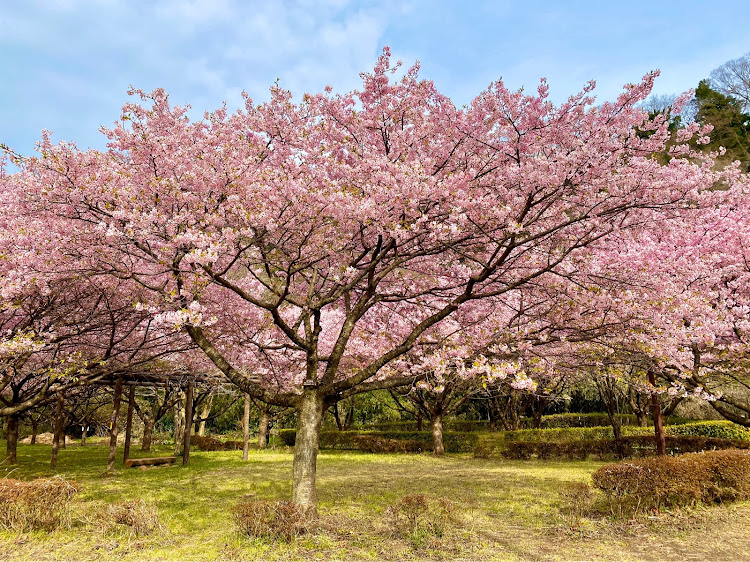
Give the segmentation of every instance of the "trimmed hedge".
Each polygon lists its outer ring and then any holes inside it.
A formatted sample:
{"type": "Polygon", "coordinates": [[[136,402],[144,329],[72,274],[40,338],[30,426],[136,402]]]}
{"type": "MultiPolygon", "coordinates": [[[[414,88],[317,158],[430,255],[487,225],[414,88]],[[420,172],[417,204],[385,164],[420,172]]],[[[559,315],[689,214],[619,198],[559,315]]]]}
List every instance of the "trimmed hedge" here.
{"type": "MultiPolygon", "coordinates": [[[[547,415],[542,417],[541,429],[576,428],[595,428],[611,425],[608,415],[604,413],[591,413],[585,414],[573,413],[547,415]]],[[[443,425],[445,431],[458,432],[486,432],[491,430],[490,422],[486,420],[457,420],[444,420],[443,425]]],[[[412,420],[397,421],[376,423],[354,428],[358,431],[386,431],[407,432],[416,431],[416,421],[412,420]]],[[[618,415],[622,426],[634,426],[638,423],[636,415],[618,415]]],[[[520,422],[521,429],[533,429],[533,419],[529,417],[521,417],[520,422]]],[[[685,418],[671,417],[666,422],[671,425],[687,423],[694,421],[685,418]]],[[[424,420],[424,427],[429,428],[429,420],[424,420]]],[[[495,430],[502,431],[501,427],[495,430]]]]}
{"type": "Polygon", "coordinates": [[[750,451],[726,450],[700,453],[692,453],[671,457],[661,457],[616,463],[602,467],[593,473],[592,478],[594,485],[606,494],[613,515],[635,515],[641,510],[681,505],[691,505],[697,502],[717,502],[750,499],[750,451]]]}
{"type": "MultiPolygon", "coordinates": [[[[563,442],[533,442],[511,441],[506,444],[501,456],[512,459],[528,459],[534,456],[540,459],[577,459],[584,460],[590,455],[596,455],[600,458],[620,458],[652,455],[656,453],[656,445],[654,436],[626,436],[619,439],[582,440],[563,442]]],[[[673,454],[720,449],[750,449],[750,441],[746,441],[696,436],[667,436],[666,443],[668,452],[673,454]]]]}
{"type": "Polygon", "coordinates": [[[243,441],[231,441],[233,440],[223,441],[213,436],[204,436],[192,435],[190,438],[190,444],[197,447],[203,451],[243,450],[243,441]]]}
{"type": "MultiPolygon", "coordinates": [[[[319,445],[320,449],[355,450],[372,450],[371,442],[363,441],[357,441],[357,437],[365,437],[382,440],[411,441],[418,443],[423,451],[432,451],[432,433],[427,431],[420,432],[372,431],[321,431],[319,445]]],[[[473,451],[479,439],[479,434],[472,432],[451,432],[447,431],[442,434],[446,452],[455,453],[473,451]]],[[[279,437],[287,446],[294,446],[296,435],[296,430],[280,430],[279,437]]]]}
{"type": "Polygon", "coordinates": [[[724,439],[733,439],[750,441],[750,428],[744,427],[729,421],[701,421],[672,426],[667,427],[667,433],[670,435],[688,435],[719,438],[724,439]]]}

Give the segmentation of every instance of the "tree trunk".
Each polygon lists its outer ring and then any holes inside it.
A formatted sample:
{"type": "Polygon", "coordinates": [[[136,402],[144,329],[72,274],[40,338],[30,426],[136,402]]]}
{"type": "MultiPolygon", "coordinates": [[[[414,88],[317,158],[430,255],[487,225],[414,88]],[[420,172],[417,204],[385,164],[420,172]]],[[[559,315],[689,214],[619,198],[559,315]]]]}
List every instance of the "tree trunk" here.
{"type": "Polygon", "coordinates": [[[181,395],[174,406],[174,456],[179,456],[182,451],[182,440],[184,436],[185,419],[184,402],[183,398],[184,396],[184,392],[180,391],[181,395]]]}
{"type": "Polygon", "coordinates": [[[202,410],[201,415],[201,420],[199,425],[198,436],[205,436],[207,423],[206,418],[208,418],[210,414],[214,397],[212,392],[205,400],[202,410]]]}
{"type": "Polygon", "coordinates": [[[187,465],[189,461],[190,449],[190,440],[193,427],[193,398],[194,386],[192,382],[188,382],[185,401],[185,429],[183,441],[183,455],[182,462],[183,466],[187,465]]]}
{"type": "Polygon", "coordinates": [[[268,411],[262,409],[260,416],[259,422],[258,437],[258,445],[259,449],[266,449],[266,442],[268,437],[269,417],[268,411]]]}
{"type": "Polygon", "coordinates": [[[39,419],[31,417],[32,428],[31,443],[29,443],[33,445],[36,444],[38,432],[39,419]]]}
{"type": "Polygon", "coordinates": [[[639,410],[636,412],[637,422],[639,427],[646,427],[647,423],[647,414],[645,410],[639,410]]]}
{"type": "Polygon", "coordinates": [[[324,407],[323,401],[316,390],[306,389],[297,408],[298,426],[295,445],[293,465],[293,487],[292,494],[294,504],[308,511],[312,516],[316,515],[317,494],[316,489],[316,470],[320,430],[323,417],[324,407]]]}
{"type": "Polygon", "coordinates": [[[655,391],[656,383],[654,373],[649,370],[648,373],[649,382],[654,387],[654,391],[652,393],[652,412],[654,423],[654,427],[657,451],[657,455],[662,456],[666,456],[666,443],[661,410],[658,395],[655,391]]]}
{"type": "Polygon", "coordinates": [[[135,385],[130,385],[128,400],[128,407],[126,421],[126,427],[123,457],[123,463],[129,459],[132,433],[132,426],[135,401],[135,385]]]}
{"type": "Polygon", "coordinates": [[[114,391],[113,410],[110,431],[110,437],[107,472],[113,472],[114,470],[118,433],[118,426],[117,424],[120,406],[123,382],[121,377],[119,377],[116,382],[114,391]]]}
{"type": "Polygon", "coordinates": [[[250,436],[249,429],[250,409],[250,405],[251,399],[249,394],[245,394],[244,399],[243,424],[243,450],[242,457],[243,461],[247,461],[249,457],[249,440],[250,436]]]}
{"type": "Polygon", "coordinates": [[[423,431],[423,415],[421,411],[417,411],[416,417],[417,431],[423,431]]]}
{"type": "Polygon", "coordinates": [[[52,445],[51,461],[50,465],[53,470],[57,468],[58,454],[59,452],[61,435],[64,431],[64,396],[62,392],[58,392],[54,427],[54,435],[52,445]]]}
{"type": "Polygon", "coordinates": [[[144,421],[144,428],[141,446],[141,451],[150,451],[153,440],[153,432],[156,421],[157,421],[155,416],[147,416],[144,421]]]}
{"type": "Polygon", "coordinates": [[[8,417],[6,439],[6,456],[2,464],[13,465],[17,464],[17,449],[19,433],[19,419],[18,415],[12,415],[8,417]]]}
{"type": "Polygon", "coordinates": [[[445,450],[443,440],[443,434],[442,415],[438,414],[432,416],[431,420],[431,424],[433,443],[433,451],[435,455],[441,455],[445,454],[445,450]]]}

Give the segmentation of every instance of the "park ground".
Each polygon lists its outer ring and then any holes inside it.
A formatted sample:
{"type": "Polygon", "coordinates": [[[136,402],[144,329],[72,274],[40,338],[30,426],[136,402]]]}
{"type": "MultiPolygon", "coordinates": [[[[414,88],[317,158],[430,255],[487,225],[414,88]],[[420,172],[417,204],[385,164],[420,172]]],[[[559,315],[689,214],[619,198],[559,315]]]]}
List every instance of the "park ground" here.
{"type": "MultiPolygon", "coordinates": [[[[589,482],[591,473],[604,463],[597,461],[520,461],[476,459],[468,455],[378,455],[348,452],[322,452],[319,459],[318,478],[320,520],[316,530],[288,541],[245,537],[238,532],[230,508],[243,498],[276,500],[290,498],[292,453],[287,450],[251,451],[249,462],[243,462],[239,451],[191,452],[190,467],[175,466],[143,470],[118,467],[114,475],[105,475],[106,446],[70,446],[61,452],[58,472],[81,485],[67,527],[50,532],[0,532],[0,560],[357,560],[741,560],[750,557],[750,503],[697,507],[681,511],[645,514],[633,521],[613,520],[603,508],[572,524],[561,512],[560,490],[569,482],[589,482]],[[409,493],[449,499],[455,505],[455,521],[441,535],[395,536],[388,524],[387,508],[409,493]],[[107,504],[141,498],[154,507],[161,528],[141,537],[125,526],[108,524],[102,514],[107,504]]],[[[25,479],[51,476],[48,445],[20,445],[18,467],[0,467],[0,476],[25,479]]],[[[167,447],[160,447],[155,454],[169,454],[167,447]]]]}

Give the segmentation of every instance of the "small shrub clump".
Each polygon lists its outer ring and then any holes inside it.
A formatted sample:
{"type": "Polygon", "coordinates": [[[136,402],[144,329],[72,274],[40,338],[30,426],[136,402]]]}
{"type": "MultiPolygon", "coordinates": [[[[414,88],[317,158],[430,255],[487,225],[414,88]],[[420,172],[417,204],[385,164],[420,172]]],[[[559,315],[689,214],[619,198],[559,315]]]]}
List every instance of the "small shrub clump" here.
{"type": "Polygon", "coordinates": [[[214,451],[237,450],[243,448],[243,441],[223,441],[213,436],[204,436],[192,435],[190,439],[191,445],[197,446],[201,451],[214,451]]]}
{"type": "Polygon", "coordinates": [[[310,523],[310,519],[304,509],[289,501],[245,500],[238,503],[233,510],[236,523],[243,534],[253,537],[290,540],[297,536],[305,533],[310,523]]]}
{"type": "Polygon", "coordinates": [[[353,438],[358,449],[370,453],[417,453],[422,452],[425,447],[423,442],[412,440],[389,439],[366,435],[359,435],[353,438]]]}
{"type": "Polygon", "coordinates": [[[0,528],[16,531],[21,531],[37,529],[42,530],[51,530],[69,522],[70,516],[70,503],[72,498],[79,490],[78,484],[57,476],[52,478],[23,481],[4,478],[0,479],[0,528]]]}
{"type": "Polygon", "coordinates": [[[672,457],[657,457],[617,463],[602,467],[592,474],[593,484],[605,493],[613,516],[620,517],[630,515],[634,516],[643,510],[658,510],[664,507],[693,505],[698,502],[708,503],[750,499],[750,450],[721,450],[701,453],[690,453],[672,457]]]}
{"type": "Polygon", "coordinates": [[[156,507],[153,503],[148,503],[141,499],[119,502],[106,506],[104,513],[107,530],[111,531],[115,529],[124,527],[131,533],[137,536],[146,536],[161,528],[156,507]]]}
{"type": "Polygon", "coordinates": [[[574,527],[578,526],[582,518],[588,516],[593,508],[595,501],[595,491],[587,482],[568,482],[563,485],[559,491],[559,497],[561,501],[560,511],[565,521],[569,526],[574,527]]]}
{"type": "Polygon", "coordinates": [[[424,546],[428,539],[432,537],[441,538],[452,527],[456,524],[456,508],[454,503],[447,498],[433,497],[421,494],[406,495],[386,509],[387,524],[390,530],[397,537],[409,540],[416,547],[424,546]]]}

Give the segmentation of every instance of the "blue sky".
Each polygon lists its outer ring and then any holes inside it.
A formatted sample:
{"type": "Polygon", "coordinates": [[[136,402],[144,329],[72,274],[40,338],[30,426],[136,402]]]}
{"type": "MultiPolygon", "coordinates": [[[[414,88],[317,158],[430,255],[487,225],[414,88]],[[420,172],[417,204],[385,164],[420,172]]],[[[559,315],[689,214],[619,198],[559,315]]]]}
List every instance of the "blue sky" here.
{"type": "Polygon", "coordinates": [[[634,82],[652,68],[663,71],[654,92],[677,93],[694,87],[717,66],[750,50],[747,0],[725,0],[713,11],[705,1],[584,1],[566,0],[428,1],[267,0],[263,2],[232,0],[141,1],[135,0],[0,0],[0,50],[3,59],[0,86],[0,141],[27,155],[31,153],[42,129],[54,130],[53,139],[74,141],[80,147],[104,148],[99,126],[110,126],[118,117],[130,85],[147,90],[163,86],[175,103],[192,105],[195,117],[226,102],[230,108],[239,107],[243,89],[256,101],[266,100],[268,88],[276,79],[297,95],[332,85],[337,92],[358,87],[360,72],[370,69],[385,44],[408,65],[420,59],[423,77],[431,79],[459,105],[467,103],[493,80],[502,77],[509,86],[533,90],[541,77],[549,79],[552,96],[557,102],[578,91],[589,79],[596,79],[598,99],[613,99],[626,82],[634,82]]]}

